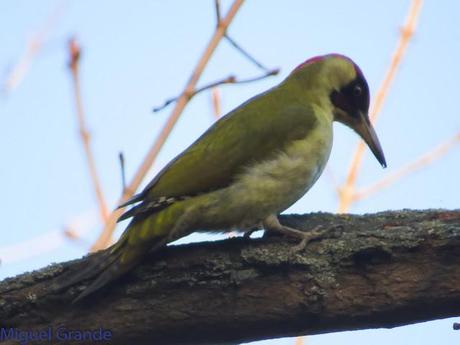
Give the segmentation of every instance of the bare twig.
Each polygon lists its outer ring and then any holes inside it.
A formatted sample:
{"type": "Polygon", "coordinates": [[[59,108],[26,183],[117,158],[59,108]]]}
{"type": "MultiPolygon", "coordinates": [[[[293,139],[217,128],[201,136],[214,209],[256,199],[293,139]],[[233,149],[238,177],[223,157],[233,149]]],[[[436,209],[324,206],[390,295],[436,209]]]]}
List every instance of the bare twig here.
{"type": "Polygon", "coordinates": [[[215,4],[216,20],[216,25],[218,28],[219,24],[220,26],[221,20],[220,0],[215,0],[215,4]]]}
{"type": "MultiPolygon", "coordinates": [[[[409,42],[415,30],[417,18],[421,8],[422,0],[413,0],[404,26],[401,31],[401,36],[394,54],[393,55],[391,63],[383,81],[376,95],[370,114],[371,121],[375,122],[390,88],[392,82],[406,50],[409,42]]],[[[353,201],[353,197],[354,193],[357,176],[362,162],[363,155],[365,151],[365,146],[361,140],[353,156],[345,183],[340,189],[339,198],[339,203],[338,212],[342,213],[348,211],[353,201]]]]}
{"type": "Polygon", "coordinates": [[[79,74],[79,62],[81,55],[81,49],[75,38],[71,38],[69,42],[69,49],[70,59],[69,66],[73,80],[76,111],[78,122],[80,136],[87,161],[89,171],[98,204],[101,219],[105,223],[109,214],[108,209],[103,194],[99,178],[97,173],[95,160],[90,145],[90,134],[87,128],[85,120],[85,115],[82,101],[79,74]]]}
{"type": "MultiPolygon", "coordinates": [[[[238,80],[235,76],[231,75],[227,77],[217,81],[211,83],[197,89],[192,92],[186,96],[189,100],[198,94],[206,90],[211,89],[217,86],[227,84],[240,84],[249,83],[261,80],[271,76],[277,75],[279,73],[279,69],[274,69],[268,71],[263,75],[252,78],[238,80]]],[[[177,101],[183,94],[177,97],[171,98],[165,101],[163,105],[160,106],[153,109],[153,112],[157,112],[160,111],[169,105],[177,101]]]]}
{"type": "Polygon", "coordinates": [[[295,341],[295,345],[304,345],[304,337],[297,337],[295,341]]]}
{"type": "Polygon", "coordinates": [[[460,143],[460,132],[442,144],[441,144],[432,150],[426,153],[414,161],[402,167],[395,172],[385,177],[379,181],[371,185],[356,192],[353,197],[353,201],[361,200],[379,191],[405,176],[430,164],[434,161],[440,158],[456,145],[460,143]]]}
{"type": "MultiPolygon", "coordinates": [[[[195,90],[191,93],[192,94],[187,95],[188,99],[189,100],[196,95],[201,92],[208,89],[221,85],[235,82],[236,77],[232,75],[223,79],[213,82],[195,90]]],[[[162,110],[169,105],[177,101],[182,95],[182,93],[180,96],[174,97],[169,99],[164,102],[164,104],[153,109],[153,112],[158,112],[162,110]]]]}
{"type": "Polygon", "coordinates": [[[220,91],[218,87],[215,87],[211,89],[211,96],[213,113],[214,117],[216,120],[220,118],[222,114],[221,99],[220,91]]]}
{"type": "Polygon", "coordinates": [[[270,70],[257,60],[244,49],[234,40],[226,33],[224,36],[231,45],[243,55],[254,64],[262,70],[266,72],[269,72],[270,70]]]}
{"type": "Polygon", "coordinates": [[[123,192],[125,191],[126,187],[126,182],[125,165],[125,161],[124,157],[123,152],[119,152],[119,158],[121,173],[122,184],[122,188],[123,192]]]}
{"type": "Polygon", "coordinates": [[[44,43],[47,39],[56,23],[63,13],[64,7],[64,2],[60,2],[46,20],[42,28],[37,32],[28,40],[24,54],[13,67],[3,83],[2,90],[5,93],[9,93],[15,89],[23,80],[36,56],[37,56],[42,48],[44,43]]]}
{"type": "Polygon", "coordinates": [[[240,84],[249,83],[261,80],[271,76],[274,76],[278,74],[280,70],[277,68],[274,69],[265,71],[267,72],[257,77],[256,77],[238,80],[232,83],[234,84],[240,84]]]}
{"type": "Polygon", "coordinates": [[[63,230],[63,234],[66,238],[70,240],[74,243],[78,244],[78,245],[86,248],[88,245],[87,241],[82,238],[80,233],[73,228],[69,226],[65,226],[63,230]]]}
{"type": "MultiPolygon", "coordinates": [[[[235,0],[226,15],[221,21],[204,51],[182,93],[178,99],[166,123],[141,164],[132,180],[124,192],[119,201],[120,204],[127,200],[139,186],[145,176],[155,160],[178,119],[182,113],[190,98],[189,95],[193,93],[197,83],[203,71],[230,24],[244,1],[245,0],[235,0]]],[[[99,237],[91,248],[92,252],[106,247],[110,242],[113,231],[116,225],[116,221],[123,211],[123,209],[118,209],[111,213],[99,237]]]]}

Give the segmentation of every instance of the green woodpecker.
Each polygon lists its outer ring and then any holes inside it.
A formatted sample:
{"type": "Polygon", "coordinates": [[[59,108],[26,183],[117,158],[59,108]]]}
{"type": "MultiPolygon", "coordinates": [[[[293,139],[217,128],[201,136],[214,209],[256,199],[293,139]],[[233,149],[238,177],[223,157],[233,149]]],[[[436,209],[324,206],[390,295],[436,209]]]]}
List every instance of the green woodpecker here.
{"type": "Polygon", "coordinates": [[[65,287],[98,275],[91,285],[78,296],[77,301],[129,271],[141,261],[148,252],[154,251],[179,238],[196,231],[212,232],[247,231],[259,228],[298,237],[302,247],[311,239],[319,236],[318,232],[303,232],[281,225],[276,216],[294,203],[308,191],[321,175],[331,151],[333,132],[333,121],[341,122],[357,132],[366,143],[382,166],[386,166],[384,155],[368,116],[369,100],[369,87],[359,67],[349,58],[336,53],[312,58],[298,66],[283,82],[267,91],[250,99],[220,119],[190,146],[173,160],[139,193],[122,206],[135,205],[121,216],[120,220],[131,218],[131,222],[117,243],[91,257],[87,267],[64,283],[65,287]]]}

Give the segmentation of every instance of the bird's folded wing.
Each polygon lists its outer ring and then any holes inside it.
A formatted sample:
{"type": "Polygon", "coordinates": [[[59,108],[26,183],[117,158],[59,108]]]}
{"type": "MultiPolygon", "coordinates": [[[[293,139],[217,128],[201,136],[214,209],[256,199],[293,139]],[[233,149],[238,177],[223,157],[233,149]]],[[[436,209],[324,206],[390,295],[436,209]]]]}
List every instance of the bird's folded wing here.
{"type": "Polygon", "coordinates": [[[133,202],[143,201],[143,205],[162,198],[185,197],[197,195],[229,186],[238,174],[242,173],[247,167],[258,162],[269,159],[282,151],[290,142],[304,138],[316,126],[316,119],[311,108],[298,103],[288,95],[274,94],[278,91],[273,89],[266,93],[255,97],[234,110],[217,122],[181,154],[169,163],[150,183],[142,192],[133,198],[133,202]],[[279,96],[287,98],[284,102],[280,102],[279,96]]]}

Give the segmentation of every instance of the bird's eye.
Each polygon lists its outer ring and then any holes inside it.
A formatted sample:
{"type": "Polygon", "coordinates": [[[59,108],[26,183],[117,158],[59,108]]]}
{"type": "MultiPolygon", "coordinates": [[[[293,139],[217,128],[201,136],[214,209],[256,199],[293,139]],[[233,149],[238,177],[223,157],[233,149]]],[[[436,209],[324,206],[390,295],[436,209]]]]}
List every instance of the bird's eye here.
{"type": "Polygon", "coordinates": [[[358,85],[356,85],[353,90],[353,95],[356,97],[358,97],[362,95],[362,88],[358,85]]]}

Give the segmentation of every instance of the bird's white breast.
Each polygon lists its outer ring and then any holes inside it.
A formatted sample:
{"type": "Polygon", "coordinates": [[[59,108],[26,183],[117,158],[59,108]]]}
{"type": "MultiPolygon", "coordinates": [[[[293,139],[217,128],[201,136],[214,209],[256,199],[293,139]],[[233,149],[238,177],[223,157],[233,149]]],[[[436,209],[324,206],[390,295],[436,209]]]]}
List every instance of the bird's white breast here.
{"type": "Polygon", "coordinates": [[[278,214],[290,206],[307,192],[320,176],[327,162],[332,146],[332,124],[328,121],[319,121],[318,125],[312,130],[308,134],[305,138],[294,141],[278,153],[272,159],[257,163],[247,168],[231,186],[219,192],[215,215],[220,219],[234,219],[236,227],[249,227],[259,222],[271,214],[278,214]]]}

